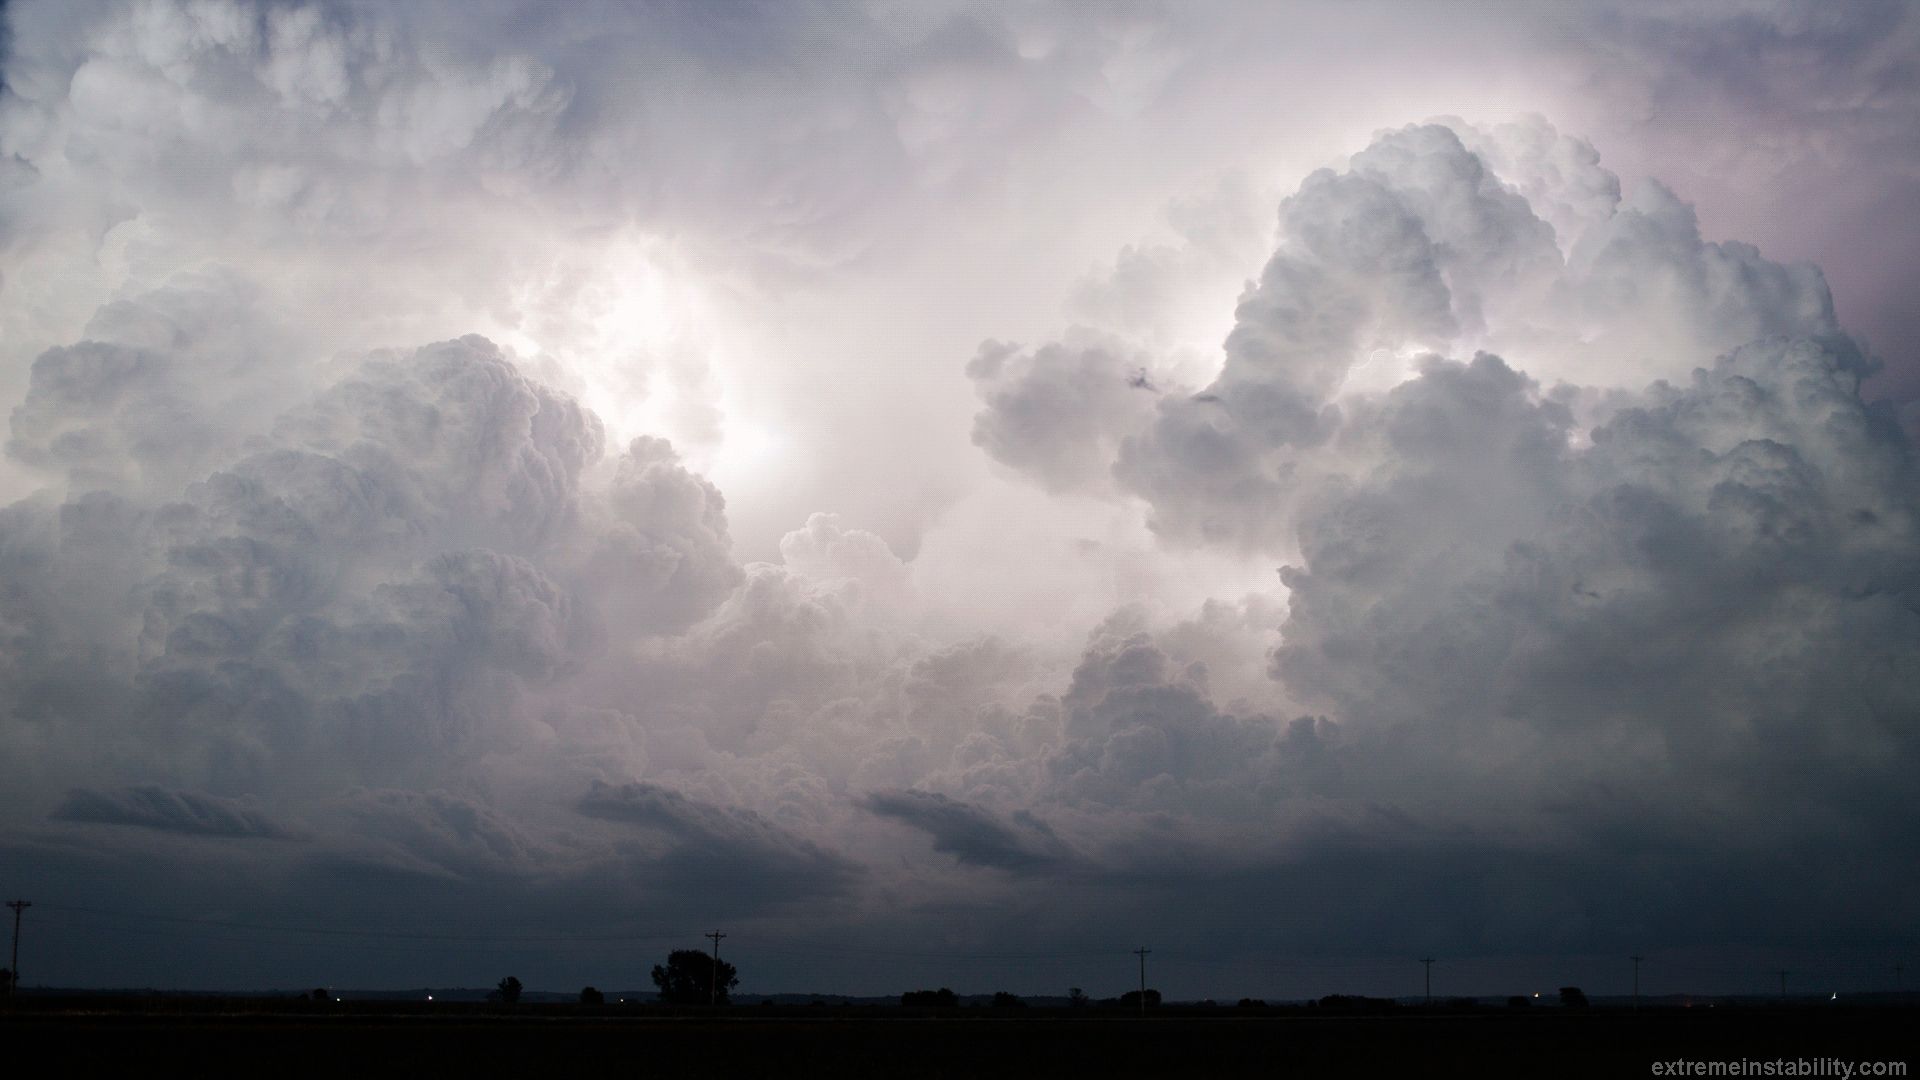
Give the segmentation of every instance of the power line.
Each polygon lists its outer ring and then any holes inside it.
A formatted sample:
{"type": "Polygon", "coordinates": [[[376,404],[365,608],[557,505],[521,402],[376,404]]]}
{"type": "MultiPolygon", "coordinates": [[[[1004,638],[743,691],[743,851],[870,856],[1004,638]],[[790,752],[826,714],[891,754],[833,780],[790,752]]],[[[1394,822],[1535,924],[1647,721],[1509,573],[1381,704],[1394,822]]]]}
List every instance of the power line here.
{"type": "MultiPolygon", "coordinates": [[[[197,928],[211,940],[223,940],[237,947],[267,946],[268,940],[227,935],[285,934],[270,945],[288,948],[386,949],[409,952],[464,945],[501,948],[588,947],[603,944],[630,944],[638,947],[671,946],[672,937],[628,932],[583,930],[569,933],[528,933],[444,932],[296,924],[164,914],[144,914],[126,910],[21,900],[15,909],[14,976],[17,985],[17,947],[23,908],[37,905],[45,916],[86,916],[87,933],[111,932],[149,936],[178,936],[183,932],[170,927],[197,928]]],[[[1079,948],[961,952],[818,940],[763,941],[755,934],[745,956],[846,961],[891,960],[974,966],[1006,963],[1041,964],[1109,957],[1124,945],[1116,941],[1079,948]]],[[[1385,957],[1340,958],[1292,953],[1277,945],[1251,944],[1237,959],[1283,952],[1296,975],[1326,977],[1360,975],[1378,979],[1397,962],[1385,957]]],[[[1659,960],[1668,979],[1739,978],[1753,991],[1764,993],[1764,981],[1757,988],[1755,967],[1739,967],[1730,962],[1663,955],[1659,960]]],[[[1841,964],[1825,968],[1792,970],[1815,985],[1827,980],[1884,986],[1890,966],[1881,960],[1870,968],[1841,964]]],[[[1172,947],[1190,959],[1213,943],[1175,943],[1172,947]]],[[[1431,1003],[1431,967],[1434,957],[1423,957],[1426,1002],[1431,1003]]],[[[1634,1002],[1640,1004],[1639,970],[1644,957],[1634,967],[1634,1002]]],[[[1903,989],[1904,965],[1892,965],[1896,988],[1903,989]]],[[[1778,991],[1785,997],[1785,979],[1780,977],[1778,991]]],[[[1222,963],[1233,963],[1236,957],[1220,957],[1222,963]]],[[[1779,978],[1780,969],[1763,969],[1779,978]]],[[[1144,990],[1144,956],[1140,957],[1144,990]]],[[[718,962],[718,941],[712,952],[718,962]]]]}
{"type": "Polygon", "coordinates": [[[1139,958],[1140,986],[1140,993],[1139,1002],[1141,1014],[1144,1018],[1146,1006],[1146,992],[1147,988],[1145,970],[1146,957],[1152,951],[1142,946],[1133,951],[1139,958]]]}
{"type": "MultiPolygon", "coordinates": [[[[119,928],[124,933],[156,933],[146,924],[159,923],[222,930],[427,943],[476,944],[506,947],[558,944],[614,944],[671,945],[672,936],[614,931],[511,934],[480,932],[445,932],[295,924],[148,913],[91,906],[35,902],[47,914],[65,913],[127,920],[135,925],[119,928]]],[[[1119,942],[1071,948],[964,952],[857,944],[852,942],[796,940],[753,944],[751,953],[795,957],[867,957],[883,959],[919,959],[952,962],[1037,962],[1089,959],[1110,955],[1119,942]]],[[[1225,964],[1252,956],[1283,955],[1292,969],[1312,973],[1371,970],[1384,961],[1379,957],[1340,958],[1297,954],[1280,945],[1253,945],[1219,960],[1225,964]]],[[[1664,969],[1695,977],[1729,977],[1752,972],[1734,963],[1664,958],[1664,969]]],[[[1864,970],[1835,969],[1823,972],[1799,971],[1810,978],[1862,979],[1864,970]]],[[[1207,943],[1190,943],[1182,947],[1183,955],[1202,953],[1207,943]]]]}
{"type": "Polygon", "coordinates": [[[17,899],[7,902],[6,906],[14,912],[14,923],[12,940],[11,963],[8,990],[10,994],[17,991],[20,983],[18,959],[21,918],[25,909],[33,905],[30,901],[17,899]]]}
{"type": "Polygon", "coordinates": [[[717,1005],[717,991],[720,978],[719,943],[727,935],[717,930],[702,936],[709,938],[713,941],[712,966],[710,978],[710,1006],[717,1005]]]}

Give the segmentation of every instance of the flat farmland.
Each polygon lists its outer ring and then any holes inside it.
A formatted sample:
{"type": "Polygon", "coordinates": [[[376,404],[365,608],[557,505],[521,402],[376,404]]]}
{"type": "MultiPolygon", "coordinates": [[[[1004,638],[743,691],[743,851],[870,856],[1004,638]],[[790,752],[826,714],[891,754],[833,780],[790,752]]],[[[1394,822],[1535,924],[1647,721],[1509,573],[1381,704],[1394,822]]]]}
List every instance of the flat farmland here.
{"type": "Polygon", "coordinates": [[[55,1062],[61,1071],[190,1070],[208,1075],[338,1075],[358,1072],[550,1076],[616,1070],[643,1075],[905,1077],[1284,1075],[1294,1076],[1445,1075],[1611,1077],[1661,1075],[1654,1066],[1674,1062],[1781,1062],[1827,1069],[1777,1075],[1843,1076],[1836,1065],[1891,1062],[1904,1069],[1917,1042],[1911,1010],[1674,1010],[1636,1014],[1598,1010],[1582,1014],[1483,1013],[1320,1016],[1291,1013],[1128,1016],[1033,1009],[1020,1016],[964,1009],[949,1015],[918,1015],[891,1009],[738,1009],[711,1014],[601,1011],[536,1006],[517,1010],[349,1008],[328,1012],[202,1008],[162,1011],[68,1007],[0,1015],[0,1035],[14,1060],[55,1062]]]}

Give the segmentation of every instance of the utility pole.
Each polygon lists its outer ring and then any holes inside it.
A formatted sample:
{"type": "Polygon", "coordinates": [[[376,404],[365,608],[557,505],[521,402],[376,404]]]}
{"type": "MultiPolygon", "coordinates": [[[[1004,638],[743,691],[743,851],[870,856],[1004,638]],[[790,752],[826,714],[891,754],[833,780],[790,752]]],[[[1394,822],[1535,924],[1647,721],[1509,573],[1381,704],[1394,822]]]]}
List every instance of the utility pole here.
{"type": "Polygon", "coordinates": [[[1427,957],[1420,960],[1425,968],[1425,1005],[1431,1006],[1431,965],[1435,962],[1433,957],[1427,957]]]}
{"type": "Polygon", "coordinates": [[[1789,973],[1786,969],[1779,969],[1777,973],[1779,980],[1780,991],[1779,992],[1781,1000],[1784,1002],[1787,996],[1787,977],[1789,973]]]}
{"type": "Polygon", "coordinates": [[[1145,972],[1146,957],[1151,951],[1143,946],[1133,951],[1139,958],[1140,985],[1139,1004],[1141,1014],[1144,1018],[1146,1006],[1146,992],[1147,986],[1145,972]]]}
{"type": "Polygon", "coordinates": [[[719,941],[727,935],[717,930],[702,936],[713,940],[712,967],[710,978],[710,1006],[717,1005],[717,991],[720,978],[719,955],[719,941]]]}
{"type": "Polygon", "coordinates": [[[1641,955],[1636,954],[1630,957],[1633,964],[1633,1007],[1636,1012],[1640,1006],[1640,966],[1643,959],[1641,955]]]}
{"type": "Polygon", "coordinates": [[[1895,988],[1896,994],[1903,993],[1903,980],[1904,964],[1895,964],[1893,967],[1893,972],[1895,976],[1895,988]]]}
{"type": "Polygon", "coordinates": [[[22,911],[33,905],[28,901],[17,899],[7,902],[6,906],[12,910],[14,914],[11,960],[9,993],[16,992],[19,986],[18,949],[22,911]]]}

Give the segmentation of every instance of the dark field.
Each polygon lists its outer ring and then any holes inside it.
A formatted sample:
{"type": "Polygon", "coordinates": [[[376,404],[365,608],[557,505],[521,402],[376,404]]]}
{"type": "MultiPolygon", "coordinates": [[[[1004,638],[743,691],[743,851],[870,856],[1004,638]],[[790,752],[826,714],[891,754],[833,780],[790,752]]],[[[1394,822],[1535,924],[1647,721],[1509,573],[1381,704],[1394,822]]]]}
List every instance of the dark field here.
{"type": "MultiPolygon", "coordinates": [[[[1426,1075],[1633,1077],[1653,1075],[1654,1062],[1751,1060],[1908,1062],[1917,1040],[1912,1010],[1766,1009],[1553,1012],[1350,1016],[1168,1012],[1143,1019],[1109,1013],[1030,1010],[1015,1017],[972,1008],[937,1017],[887,1009],[732,1009],[716,1015],[602,1012],[536,1005],[508,1012],[481,1008],[225,1011],[203,1004],[187,1009],[68,1007],[0,1015],[0,1037],[13,1060],[53,1061],[66,1076],[99,1070],[190,1071],[204,1075],[516,1075],[690,1075],[732,1077],[829,1074],[840,1077],[1319,1076],[1426,1075]]],[[[1781,1075],[1843,1075],[1828,1064],[1829,1071],[1781,1075]]]]}

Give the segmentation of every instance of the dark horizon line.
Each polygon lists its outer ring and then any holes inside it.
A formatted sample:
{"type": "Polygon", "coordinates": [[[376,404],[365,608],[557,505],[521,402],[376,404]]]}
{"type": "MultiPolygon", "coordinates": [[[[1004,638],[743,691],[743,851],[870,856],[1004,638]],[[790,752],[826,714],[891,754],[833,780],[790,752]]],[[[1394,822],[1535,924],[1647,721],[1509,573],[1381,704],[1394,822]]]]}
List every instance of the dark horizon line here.
{"type": "MultiPolygon", "coordinates": [[[[1832,1000],[1888,999],[1920,1003],[1920,990],[1823,990],[1779,994],[1759,992],[1723,993],[1672,991],[1657,993],[1586,993],[1588,1003],[1673,1007],[1676,1003],[1797,1002],[1832,1000]]],[[[1500,1004],[1529,995],[1506,992],[1472,993],[1379,995],[1356,993],[1329,993],[1312,997],[1234,998],[1165,998],[1162,1006],[1213,1006],[1232,1009],[1239,1000],[1250,1000],[1268,1008],[1307,1007],[1329,1000],[1390,1003],[1416,1008],[1488,1003],[1500,1004]]],[[[243,999],[267,1001],[305,1000],[314,988],[300,989],[204,990],[149,987],[57,987],[21,985],[15,992],[21,997],[105,997],[128,996],[243,999]]],[[[496,988],[424,985],[391,989],[321,987],[341,1002],[375,1002],[460,1005],[504,1003],[488,1000],[496,988]],[[444,1000],[413,998],[429,993],[452,995],[444,1000]]],[[[730,1007],[753,1006],[783,998],[800,1002],[821,1001],[830,1004],[898,1004],[904,992],[886,994],[786,991],[734,991],[730,1007]]],[[[1068,994],[1013,994],[1031,1007],[1093,1008],[1122,996],[1088,997],[1086,1004],[1074,1007],[1068,994]]],[[[578,991],[524,988],[520,1004],[577,1004],[578,991]]],[[[658,1005],[658,991],[606,989],[607,1001],[595,1007],[610,1007],[620,1004],[658,1005]]],[[[991,1000],[999,991],[954,992],[963,1007],[991,1000]]],[[[1556,986],[1553,991],[1531,994],[1541,1008],[1563,1009],[1556,986]]],[[[682,1005],[674,1008],[708,1008],[682,1005]]],[[[917,1009],[943,1006],[910,1006],[917,1009]]]]}

